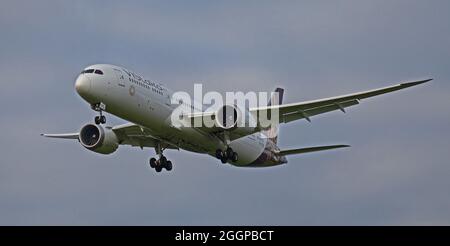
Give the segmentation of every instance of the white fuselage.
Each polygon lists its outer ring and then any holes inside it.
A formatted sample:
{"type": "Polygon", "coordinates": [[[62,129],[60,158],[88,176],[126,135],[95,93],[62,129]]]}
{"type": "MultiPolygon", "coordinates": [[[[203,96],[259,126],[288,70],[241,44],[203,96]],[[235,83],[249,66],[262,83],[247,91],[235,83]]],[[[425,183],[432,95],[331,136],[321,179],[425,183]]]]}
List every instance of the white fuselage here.
{"type": "MultiPolygon", "coordinates": [[[[101,70],[103,74],[85,73],[80,74],[75,85],[77,91],[84,100],[91,104],[102,103],[106,106],[105,111],[123,119],[142,126],[148,129],[153,137],[159,140],[168,142],[186,150],[201,153],[205,153],[214,156],[216,150],[226,148],[224,142],[216,135],[206,133],[194,127],[184,127],[178,128],[171,125],[171,113],[178,107],[190,107],[190,105],[178,104],[171,104],[172,91],[161,84],[145,79],[140,76],[121,67],[110,65],[101,64],[91,66],[85,69],[96,69],[101,70]]],[[[259,133],[250,135],[231,141],[230,146],[239,154],[239,160],[231,164],[239,166],[267,166],[279,164],[277,160],[267,160],[274,158],[273,152],[277,147],[259,133]],[[267,157],[258,163],[264,153],[267,157]]]]}

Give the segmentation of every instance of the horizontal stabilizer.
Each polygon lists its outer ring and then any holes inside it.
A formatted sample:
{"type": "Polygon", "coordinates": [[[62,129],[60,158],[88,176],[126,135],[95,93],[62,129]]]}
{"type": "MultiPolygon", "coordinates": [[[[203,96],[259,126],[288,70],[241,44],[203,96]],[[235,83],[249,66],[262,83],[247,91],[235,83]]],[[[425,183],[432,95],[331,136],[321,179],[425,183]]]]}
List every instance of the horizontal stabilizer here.
{"type": "Polygon", "coordinates": [[[303,148],[297,149],[283,150],[279,152],[279,154],[284,155],[302,154],[305,153],[321,151],[333,149],[350,147],[350,145],[332,145],[328,146],[322,146],[303,148]]]}

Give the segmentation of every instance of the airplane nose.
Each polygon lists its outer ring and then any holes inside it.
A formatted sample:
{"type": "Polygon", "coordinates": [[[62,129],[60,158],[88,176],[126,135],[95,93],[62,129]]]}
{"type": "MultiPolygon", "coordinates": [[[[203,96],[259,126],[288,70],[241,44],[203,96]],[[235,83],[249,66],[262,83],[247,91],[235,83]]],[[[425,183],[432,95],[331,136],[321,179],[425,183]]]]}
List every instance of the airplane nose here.
{"type": "Polygon", "coordinates": [[[85,97],[87,96],[91,87],[91,83],[89,78],[85,75],[81,74],[77,79],[75,83],[75,88],[77,92],[80,96],[85,97]]]}

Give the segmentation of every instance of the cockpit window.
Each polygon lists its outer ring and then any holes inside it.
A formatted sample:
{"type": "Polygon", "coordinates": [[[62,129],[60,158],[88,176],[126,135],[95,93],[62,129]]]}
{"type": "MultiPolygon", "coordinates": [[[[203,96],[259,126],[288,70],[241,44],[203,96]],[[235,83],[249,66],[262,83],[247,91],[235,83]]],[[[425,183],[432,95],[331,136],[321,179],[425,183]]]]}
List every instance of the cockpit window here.
{"type": "Polygon", "coordinates": [[[88,69],[83,71],[82,70],[81,74],[88,73],[93,73],[94,71],[94,69],[88,69]]]}
{"type": "Polygon", "coordinates": [[[100,70],[95,70],[95,74],[98,74],[103,75],[103,72],[100,70]]]}

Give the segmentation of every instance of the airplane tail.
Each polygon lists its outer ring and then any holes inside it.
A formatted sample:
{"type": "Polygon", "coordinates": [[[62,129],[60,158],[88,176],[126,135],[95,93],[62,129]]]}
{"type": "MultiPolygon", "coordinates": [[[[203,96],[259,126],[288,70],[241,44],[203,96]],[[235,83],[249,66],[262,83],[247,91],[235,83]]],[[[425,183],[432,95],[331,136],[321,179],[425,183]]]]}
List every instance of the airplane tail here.
{"type": "MultiPolygon", "coordinates": [[[[268,102],[267,106],[277,105],[281,105],[283,100],[284,90],[283,88],[276,88],[275,92],[272,95],[269,101],[268,102]]],[[[271,128],[270,128],[263,133],[272,141],[276,144],[278,139],[279,127],[279,123],[277,122],[277,123],[272,125],[271,128]]]]}

